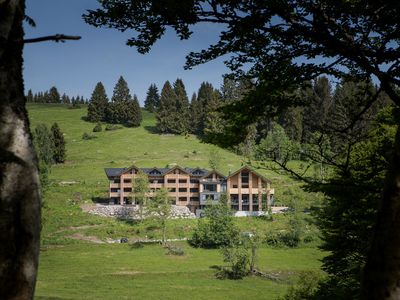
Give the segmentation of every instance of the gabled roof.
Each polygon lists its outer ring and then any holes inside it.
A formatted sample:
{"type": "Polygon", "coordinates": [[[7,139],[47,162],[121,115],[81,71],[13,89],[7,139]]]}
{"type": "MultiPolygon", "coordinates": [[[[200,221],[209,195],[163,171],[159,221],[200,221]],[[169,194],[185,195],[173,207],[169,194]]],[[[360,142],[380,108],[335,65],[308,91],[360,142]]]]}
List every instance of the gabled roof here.
{"type": "Polygon", "coordinates": [[[234,176],[243,170],[247,170],[250,171],[260,177],[266,182],[271,183],[271,181],[248,166],[243,166],[243,167],[231,174],[226,178],[229,178],[234,176]]]}
{"type": "Polygon", "coordinates": [[[211,171],[210,171],[205,175],[200,178],[203,178],[201,179],[206,178],[215,173],[216,174],[220,177],[224,178],[225,180],[227,177],[218,171],[217,170],[213,170],[211,171]]]}
{"type": "Polygon", "coordinates": [[[188,171],[181,167],[177,165],[178,166],[175,166],[171,168],[166,172],[164,173],[165,175],[177,169],[178,169],[184,172],[189,175],[191,175],[188,171]]]}
{"type": "Polygon", "coordinates": [[[123,170],[120,174],[121,175],[130,171],[133,169],[137,170],[138,172],[139,168],[138,168],[134,165],[131,166],[123,170]]]}
{"type": "Polygon", "coordinates": [[[147,175],[154,176],[163,176],[167,171],[168,173],[169,168],[159,168],[155,167],[153,168],[141,168],[140,170],[147,174],[147,175]],[[153,174],[156,173],[158,174],[153,174]]]}
{"type": "Polygon", "coordinates": [[[109,179],[113,177],[120,176],[122,172],[126,170],[126,168],[106,168],[104,169],[106,174],[109,179]]]}
{"type": "Polygon", "coordinates": [[[209,170],[200,168],[185,168],[185,170],[193,176],[197,176],[202,177],[209,173],[209,170]]]}

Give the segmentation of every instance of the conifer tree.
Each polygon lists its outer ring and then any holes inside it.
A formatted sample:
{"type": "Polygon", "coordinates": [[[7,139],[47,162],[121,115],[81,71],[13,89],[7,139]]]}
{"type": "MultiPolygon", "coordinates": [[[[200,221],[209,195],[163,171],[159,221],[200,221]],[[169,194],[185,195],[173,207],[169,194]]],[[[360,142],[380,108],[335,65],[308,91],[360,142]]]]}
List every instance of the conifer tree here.
{"type": "Polygon", "coordinates": [[[125,122],[127,126],[136,127],[140,126],[142,119],[141,111],[138,99],[136,95],[134,95],[132,100],[129,101],[127,105],[127,118],[126,122],[125,122]]]}
{"type": "Polygon", "coordinates": [[[47,102],[50,103],[59,103],[61,102],[60,95],[56,87],[54,86],[52,87],[51,87],[48,93],[48,98],[47,102]]]}
{"type": "Polygon", "coordinates": [[[188,98],[183,81],[178,78],[174,83],[174,90],[176,97],[176,102],[175,104],[176,108],[176,112],[174,126],[171,130],[172,132],[180,134],[185,133],[189,131],[189,121],[190,117],[189,112],[189,102],[188,98]]]}
{"type": "Polygon", "coordinates": [[[160,106],[158,111],[156,115],[157,121],[157,126],[158,130],[162,133],[176,133],[170,129],[174,127],[176,112],[176,95],[169,81],[166,81],[162,89],[161,93],[160,102],[160,106]]]}
{"type": "Polygon", "coordinates": [[[194,134],[201,135],[202,132],[200,128],[201,128],[202,119],[204,114],[204,108],[202,104],[198,99],[197,95],[194,93],[191,100],[190,107],[190,132],[194,134]]]}
{"type": "Polygon", "coordinates": [[[191,112],[192,132],[199,135],[203,135],[204,131],[206,114],[206,108],[209,102],[213,102],[214,94],[214,89],[211,84],[207,82],[203,82],[200,87],[198,93],[196,100],[192,102],[191,108],[191,112]]]}
{"type": "Polygon", "coordinates": [[[33,134],[35,149],[36,147],[36,152],[39,160],[49,166],[54,163],[53,155],[54,151],[54,144],[53,140],[52,135],[46,124],[39,124],[35,129],[33,134]]]}
{"type": "Polygon", "coordinates": [[[98,82],[96,85],[91,97],[88,108],[87,119],[92,122],[97,122],[104,121],[106,117],[106,113],[108,102],[108,98],[106,94],[105,88],[101,82],[98,82]]]}
{"type": "Polygon", "coordinates": [[[151,112],[155,112],[158,110],[160,103],[160,96],[158,92],[157,86],[155,84],[151,84],[147,92],[146,100],[145,101],[144,106],[147,111],[151,112]]]}
{"type": "Polygon", "coordinates": [[[34,102],[32,90],[30,89],[29,89],[27,94],[26,97],[27,102],[34,102]]]}
{"type": "Polygon", "coordinates": [[[64,163],[66,155],[65,142],[63,134],[60,129],[57,123],[54,123],[51,128],[52,139],[54,146],[53,156],[53,160],[57,163],[64,163]]]}
{"type": "Polygon", "coordinates": [[[115,85],[111,102],[108,106],[107,113],[107,120],[111,123],[118,123],[122,124],[126,123],[128,119],[127,112],[127,108],[128,104],[132,99],[127,83],[121,75],[120,77],[116,85],[115,85]]]}
{"type": "Polygon", "coordinates": [[[218,109],[224,104],[221,100],[221,95],[216,89],[211,98],[207,101],[205,109],[204,125],[203,134],[203,138],[205,142],[214,143],[218,144],[219,135],[223,133],[225,124],[222,114],[218,109]]]}

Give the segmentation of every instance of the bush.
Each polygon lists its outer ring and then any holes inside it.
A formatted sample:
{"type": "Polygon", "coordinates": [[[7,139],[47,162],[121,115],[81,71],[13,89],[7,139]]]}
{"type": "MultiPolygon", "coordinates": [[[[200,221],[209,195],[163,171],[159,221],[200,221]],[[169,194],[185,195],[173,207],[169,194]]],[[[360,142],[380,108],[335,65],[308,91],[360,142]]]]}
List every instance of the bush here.
{"type": "Polygon", "coordinates": [[[105,128],[106,131],[111,131],[116,130],[124,128],[123,127],[119,125],[109,124],[107,124],[105,128]]]}
{"type": "Polygon", "coordinates": [[[299,273],[299,278],[295,285],[290,286],[287,292],[280,300],[293,300],[314,299],[318,299],[317,295],[319,284],[321,278],[320,274],[316,272],[307,271],[299,273]]]}
{"type": "Polygon", "coordinates": [[[216,277],[219,279],[235,279],[233,280],[241,279],[249,274],[249,262],[250,264],[248,249],[244,243],[237,243],[230,247],[226,247],[222,249],[223,261],[228,263],[228,267],[223,267],[219,269],[216,273],[216,277]]]}
{"type": "Polygon", "coordinates": [[[229,246],[236,242],[239,237],[239,229],[234,225],[232,213],[222,198],[217,205],[209,203],[204,211],[206,218],[199,219],[197,227],[195,228],[191,239],[189,242],[193,247],[210,248],[217,248],[229,246]]]}
{"type": "Polygon", "coordinates": [[[88,140],[96,138],[96,136],[92,135],[89,134],[85,132],[82,136],[83,141],[84,140],[88,140]]]}
{"type": "Polygon", "coordinates": [[[102,128],[101,123],[97,123],[95,127],[93,128],[93,132],[101,132],[102,130],[102,128]]]}
{"type": "Polygon", "coordinates": [[[183,248],[169,244],[168,243],[165,247],[167,248],[167,255],[170,255],[183,256],[185,253],[183,248]]]}

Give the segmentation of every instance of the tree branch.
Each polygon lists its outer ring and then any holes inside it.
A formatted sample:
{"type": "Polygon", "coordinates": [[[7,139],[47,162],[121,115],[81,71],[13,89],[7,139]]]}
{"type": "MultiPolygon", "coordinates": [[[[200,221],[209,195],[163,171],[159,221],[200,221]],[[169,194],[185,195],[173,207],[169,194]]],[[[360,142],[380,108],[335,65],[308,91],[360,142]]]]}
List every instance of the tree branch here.
{"type": "Polygon", "coordinates": [[[27,39],[23,40],[24,45],[25,44],[30,43],[34,43],[46,41],[65,42],[65,40],[77,40],[81,39],[81,36],[72,36],[61,34],[55,34],[57,35],[45,36],[37,38],[27,39]]]}

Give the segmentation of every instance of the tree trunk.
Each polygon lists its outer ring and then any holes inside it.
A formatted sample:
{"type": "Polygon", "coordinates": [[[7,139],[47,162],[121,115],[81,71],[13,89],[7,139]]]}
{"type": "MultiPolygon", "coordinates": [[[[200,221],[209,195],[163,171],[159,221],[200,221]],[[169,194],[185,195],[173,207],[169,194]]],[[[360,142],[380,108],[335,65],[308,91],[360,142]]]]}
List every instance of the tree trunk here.
{"type": "Polygon", "coordinates": [[[367,260],[364,272],[364,278],[362,288],[362,299],[392,299],[400,299],[400,126],[398,126],[395,140],[394,151],[390,168],[387,173],[381,206],[379,210],[377,222],[371,248],[367,260]]]}
{"type": "Polygon", "coordinates": [[[1,299],[32,299],[35,287],[40,243],[40,204],[39,181],[36,158],[32,143],[25,104],[22,74],[22,62],[23,34],[22,21],[24,16],[25,4],[23,0],[0,0],[0,291],[1,299]]]}

